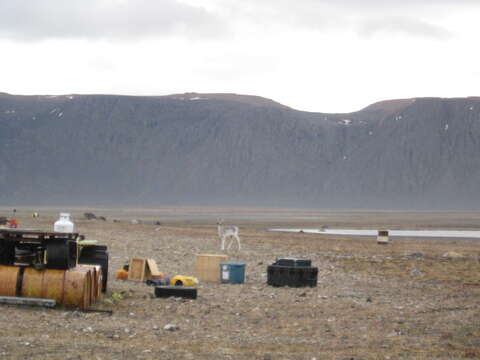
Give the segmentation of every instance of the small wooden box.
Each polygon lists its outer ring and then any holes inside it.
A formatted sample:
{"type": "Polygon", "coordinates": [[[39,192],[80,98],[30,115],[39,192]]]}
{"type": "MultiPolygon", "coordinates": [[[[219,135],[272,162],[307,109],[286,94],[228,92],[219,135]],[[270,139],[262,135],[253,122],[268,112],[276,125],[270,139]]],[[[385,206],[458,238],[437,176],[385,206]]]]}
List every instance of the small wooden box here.
{"type": "Polygon", "coordinates": [[[389,234],[388,230],[380,230],[378,231],[377,242],[378,244],[382,244],[382,245],[390,243],[389,242],[389,234]]]}
{"type": "Polygon", "coordinates": [[[220,282],[220,263],[228,261],[228,256],[221,254],[196,254],[195,271],[195,275],[199,280],[204,281],[220,282]]]}
{"type": "Polygon", "coordinates": [[[133,281],[138,281],[142,282],[146,280],[146,259],[142,258],[131,258],[129,263],[128,280],[133,281]]]}
{"type": "Polygon", "coordinates": [[[134,281],[138,281],[143,282],[149,279],[162,277],[163,274],[159,272],[157,265],[154,259],[136,258],[131,258],[129,265],[128,280],[134,281]]]}

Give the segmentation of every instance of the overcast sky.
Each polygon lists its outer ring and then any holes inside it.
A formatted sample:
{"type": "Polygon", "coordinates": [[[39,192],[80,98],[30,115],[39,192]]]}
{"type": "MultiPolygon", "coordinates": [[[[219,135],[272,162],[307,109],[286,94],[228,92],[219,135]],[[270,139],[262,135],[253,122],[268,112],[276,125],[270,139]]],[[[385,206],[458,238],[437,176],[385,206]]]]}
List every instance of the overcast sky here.
{"type": "Polygon", "coordinates": [[[188,92],[226,92],[264,96],[300,110],[328,112],[347,112],[357,110],[379,100],[425,96],[459,97],[480,95],[480,0],[188,0],[0,0],[0,91],[16,94],[46,94],[101,93],[143,95],[163,95],[188,92]]]}

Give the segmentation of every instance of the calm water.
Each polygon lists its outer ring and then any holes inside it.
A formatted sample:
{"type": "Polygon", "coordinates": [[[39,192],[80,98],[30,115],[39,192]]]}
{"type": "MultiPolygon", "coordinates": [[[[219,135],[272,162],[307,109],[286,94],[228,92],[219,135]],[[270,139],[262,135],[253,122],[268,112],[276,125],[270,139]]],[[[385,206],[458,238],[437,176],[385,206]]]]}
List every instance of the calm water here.
{"type": "MultiPolygon", "coordinates": [[[[389,235],[396,237],[437,237],[460,238],[480,238],[480,231],[443,230],[389,230],[389,235]]],[[[275,232],[304,233],[332,235],[364,236],[377,236],[377,230],[363,229],[294,229],[288,228],[286,229],[270,229],[269,231],[275,232]]]]}

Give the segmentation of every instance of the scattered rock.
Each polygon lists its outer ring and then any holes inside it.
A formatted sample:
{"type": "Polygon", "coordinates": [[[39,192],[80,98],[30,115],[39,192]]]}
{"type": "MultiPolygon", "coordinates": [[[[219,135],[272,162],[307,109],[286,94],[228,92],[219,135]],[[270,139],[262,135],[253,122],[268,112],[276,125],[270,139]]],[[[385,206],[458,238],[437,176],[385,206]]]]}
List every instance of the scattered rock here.
{"type": "Polygon", "coordinates": [[[164,330],[169,331],[173,331],[171,332],[179,330],[179,327],[177,325],[173,324],[168,324],[164,326],[164,330]]]}
{"type": "Polygon", "coordinates": [[[84,215],[85,219],[90,220],[97,219],[97,218],[95,214],[90,212],[88,212],[84,213],[84,215]]]}
{"type": "Polygon", "coordinates": [[[352,291],[345,291],[343,292],[338,294],[337,297],[349,297],[358,298],[362,297],[362,294],[358,292],[352,291]]]}
{"type": "Polygon", "coordinates": [[[410,272],[410,275],[415,276],[423,276],[423,273],[419,270],[415,268],[416,269],[412,269],[410,272]]]}
{"type": "Polygon", "coordinates": [[[419,258],[424,257],[424,254],[420,252],[412,252],[414,253],[409,253],[405,254],[405,256],[410,257],[419,258]]]}
{"type": "Polygon", "coordinates": [[[446,258],[455,259],[461,258],[465,257],[461,254],[453,251],[450,251],[443,254],[442,257],[446,258]]]}

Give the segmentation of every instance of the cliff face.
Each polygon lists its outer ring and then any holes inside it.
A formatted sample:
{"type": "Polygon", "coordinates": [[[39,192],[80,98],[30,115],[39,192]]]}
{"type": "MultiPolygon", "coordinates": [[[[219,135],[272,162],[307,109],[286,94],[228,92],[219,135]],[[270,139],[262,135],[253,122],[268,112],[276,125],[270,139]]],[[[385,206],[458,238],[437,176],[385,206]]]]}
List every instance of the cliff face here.
{"type": "Polygon", "coordinates": [[[162,97],[138,97],[95,95],[41,96],[15,96],[0,93],[0,189],[0,201],[5,204],[42,204],[155,206],[177,204],[301,206],[362,208],[480,208],[480,98],[448,99],[428,98],[380,102],[352,114],[329,114],[300,112],[264,98],[223,94],[187,94],[162,97]]]}

